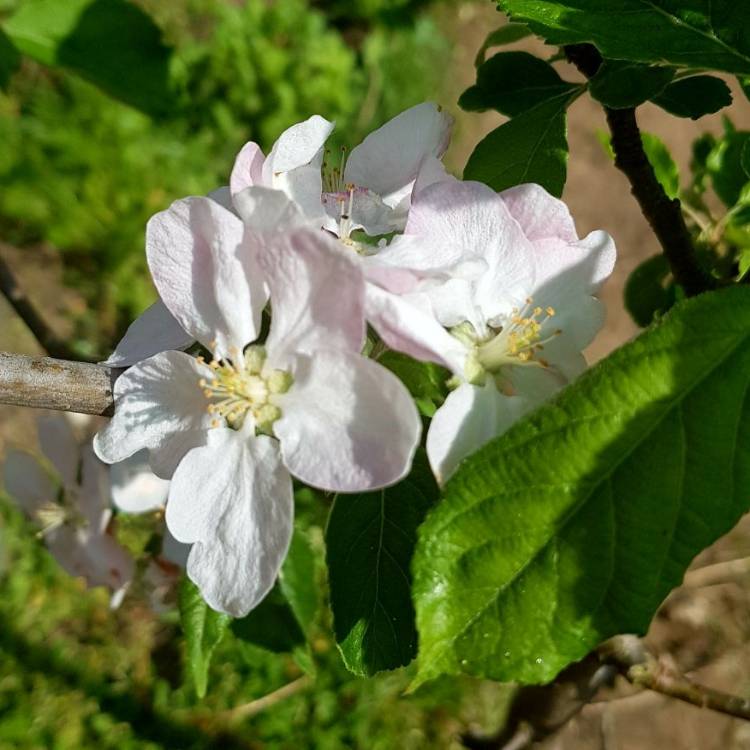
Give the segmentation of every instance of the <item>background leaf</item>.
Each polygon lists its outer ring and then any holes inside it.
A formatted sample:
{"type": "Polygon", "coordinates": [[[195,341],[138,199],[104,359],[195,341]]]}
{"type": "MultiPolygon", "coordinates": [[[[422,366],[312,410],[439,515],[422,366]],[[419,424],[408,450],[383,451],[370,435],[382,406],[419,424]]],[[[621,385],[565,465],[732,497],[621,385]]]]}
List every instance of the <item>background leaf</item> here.
{"type": "Polygon", "coordinates": [[[540,184],[557,197],[561,196],[566,181],[568,149],[566,134],[566,109],[574,95],[563,94],[539,104],[493,130],[478,144],[469,159],[464,172],[464,179],[481,181],[498,191],[526,182],[534,182],[540,184]]]}
{"type": "Polygon", "coordinates": [[[680,579],[694,556],[735,525],[750,503],[750,288],[735,287],[680,302],[660,323],[592,368],[559,396],[468,459],[446,486],[444,496],[422,525],[413,563],[415,600],[420,641],[418,683],[445,673],[467,672],[477,676],[528,683],[545,682],[613,634],[645,632],[659,604],[680,579]]]}
{"type": "Polygon", "coordinates": [[[736,131],[729,125],[725,133],[714,145],[707,157],[706,162],[707,172],[711,178],[713,187],[716,193],[725,205],[730,208],[736,204],[748,177],[742,165],[742,155],[747,144],[750,140],[750,131],[736,131]]]}
{"type": "Polygon", "coordinates": [[[175,105],[169,85],[169,67],[170,50],[162,43],[160,30],[143,10],[126,0],[26,0],[5,25],[5,31],[19,50],[46,65],[64,67],[80,75],[115,97],[150,114],[165,114],[175,105]]]}
{"type": "Polygon", "coordinates": [[[521,39],[528,37],[532,33],[528,27],[522,24],[506,23],[489,34],[480,48],[475,59],[475,67],[479,67],[485,60],[486,51],[493,47],[512,43],[521,39]]]}
{"type": "Polygon", "coordinates": [[[652,98],[653,102],[675,116],[697,119],[705,115],[714,113],[731,104],[732,98],[730,89],[722,79],[707,75],[698,75],[680,79],[671,83],[660,93],[652,98]]]}
{"type": "Polygon", "coordinates": [[[232,632],[237,638],[275,653],[288,653],[305,644],[305,635],[292,608],[282,592],[278,582],[259,605],[243,618],[235,619],[231,625],[232,632]]]}
{"type": "Polygon", "coordinates": [[[379,671],[393,669],[409,663],[416,654],[417,639],[411,595],[410,563],[416,539],[416,530],[436,498],[438,491],[424,453],[418,452],[410,476],[398,484],[377,492],[337,496],[330,514],[326,536],[331,602],[336,637],[344,662],[349,670],[361,676],[369,676],[379,671]]]}
{"type": "Polygon", "coordinates": [[[616,60],[605,60],[599,70],[590,81],[589,90],[592,97],[610,108],[626,108],[638,106],[663,90],[675,75],[674,69],[662,66],[652,66],[616,60]]]}
{"type": "Polygon", "coordinates": [[[668,262],[662,254],[658,254],[640,263],[632,272],[628,278],[625,286],[624,297],[625,306],[636,324],[642,327],[647,327],[657,315],[663,315],[673,306],[676,300],[676,290],[674,282],[670,280],[671,270],[668,262]]]}
{"type": "Polygon", "coordinates": [[[679,196],[679,173],[678,168],[665,144],[655,135],[648,133],[642,132],[641,137],[645,153],[654,170],[657,179],[664,189],[668,197],[673,199],[679,196]]]}
{"type": "Polygon", "coordinates": [[[302,630],[307,634],[316,617],[320,603],[319,590],[316,579],[316,560],[307,537],[299,529],[295,528],[289,550],[282,566],[279,578],[279,585],[281,592],[291,608],[302,630]]]}
{"type": "Polygon", "coordinates": [[[225,614],[219,613],[211,609],[202,598],[198,588],[185,576],[180,583],[179,594],[179,607],[181,623],[185,637],[186,663],[188,675],[198,697],[203,698],[206,694],[210,661],[216,647],[224,636],[232,618],[225,614]]]}
{"type": "Polygon", "coordinates": [[[478,68],[476,84],[465,91],[459,99],[459,106],[468,111],[482,111],[494,109],[508,116],[515,116],[544,101],[562,94],[569,94],[578,89],[580,85],[564,81],[549,63],[526,52],[499,52],[478,68]]]}
{"type": "Polygon", "coordinates": [[[431,417],[446,398],[448,389],[446,384],[451,375],[447,369],[434,363],[417,361],[406,355],[395,351],[388,351],[378,358],[378,362],[395,374],[404,384],[415,400],[420,411],[424,416],[431,417]]]}
{"type": "Polygon", "coordinates": [[[634,61],[667,63],[698,68],[707,68],[742,74],[750,74],[750,35],[746,34],[750,23],[750,5],[734,0],[619,0],[615,3],[598,0],[499,0],[500,7],[516,22],[527,23],[532,30],[552,44],[593,42],[605,57],[634,61]]]}
{"type": "Polygon", "coordinates": [[[20,55],[10,40],[0,27],[0,90],[6,87],[12,74],[16,69],[20,62],[20,55]]]}

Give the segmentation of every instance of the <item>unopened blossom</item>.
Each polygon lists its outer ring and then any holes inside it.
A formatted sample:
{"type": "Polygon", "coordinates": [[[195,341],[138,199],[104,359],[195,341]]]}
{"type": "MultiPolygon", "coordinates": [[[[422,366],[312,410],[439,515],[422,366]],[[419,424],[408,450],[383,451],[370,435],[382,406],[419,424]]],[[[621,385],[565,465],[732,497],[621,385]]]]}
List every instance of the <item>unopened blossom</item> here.
{"type": "Polygon", "coordinates": [[[8,493],[19,505],[27,516],[39,525],[42,538],[53,556],[70,575],[83,577],[89,587],[105,586],[112,592],[111,605],[118,607],[134,575],[134,560],[111,534],[110,523],[112,515],[109,488],[108,468],[96,457],[88,444],[82,447],[67,420],[59,415],[39,419],[39,437],[42,450],[51,466],[49,471],[27,452],[9,450],[4,466],[5,484],[8,493]]]}
{"type": "Polygon", "coordinates": [[[271,589],[291,539],[293,507],[290,473],[307,484],[332,491],[365,491],[394,483],[408,473],[421,426],[413,402],[401,382],[384,368],[360,355],[365,338],[363,277],[357,264],[320,230],[301,229],[279,235],[275,243],[258,243],[256,258],[270,292],[273,311],[270,331],[264,344],[255,344],[257,315],[266,301],[236,276],[236,263],[246,270],[254,266],[242,255],[255,249],[236,243],[209,243],[210,261],[198,263],[182,254],[178,263],[172,234],[182,231],[182,219],[166,215],[149,248],[149,262],[159,294],[180,324],[213,354],[210,362],[175,351],[160,353],[128,369],[115,383],[115,416],[94,440],[98,456],[113,463],[146,448],[155,473],[172,478],[166,513],[168,527],[178,541],[193,544],[186,569],[211,607],[238,616],[245,614],[271,589]]]}
{"type": "Polygon", "coordinates": [[[388,345],[418,359],[436,361],[452,370],[454,388],[433,418],[427,438],[427,453],[438,480],[445,481],[464,457],[473,452],[583,371],[586,365],[582,352],[604,322],[603,306],[594,296],[612,270],[615,258],[614,244],[608,234],[598,230],[579,240],[568,208],[537,185],[521,185],[498,194],[480,183],[451,181],[432,185],[421,192],[412,207],[404,235],[379,254],[379,262],[425,271],[418,285],[401,296],[373,286],[368,287],[368,317],[388,345]],[[466,272],[449,280],[429,278],[432,270],[443,267],[466,268],[466,272]]]}

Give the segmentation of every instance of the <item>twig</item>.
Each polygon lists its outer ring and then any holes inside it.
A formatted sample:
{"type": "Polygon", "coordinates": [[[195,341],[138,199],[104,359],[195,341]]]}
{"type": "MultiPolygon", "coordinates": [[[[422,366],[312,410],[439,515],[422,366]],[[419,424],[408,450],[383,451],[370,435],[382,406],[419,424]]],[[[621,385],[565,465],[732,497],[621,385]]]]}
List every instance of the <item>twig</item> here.
{"type": "Polygon", "coordinates": [[[604,644],[600,649],[601,655],[614,665],[627,680],[633,684],[700,707],[706,708],[738,718],[750,720],[750,700],[698,684],[672,667],[668,666],[647,653],[639,639],[634,636],[619,636],[604,644]]]}
{"type": "Polygon", "coordinates": [[[73,354],[68,346],[48,325],[23,290],[6,261],[0,255],[0,291],[26,325],[42,347],[51,356],[69,360],[73,354]]]}
{"type": "MultiPolygon", "coordinates": [[[[658,180],[644,150],[634,108],[615,109],[604,107],[611,135],[611,143],[615,156],[615,165],[629,180],[632,193],[660,243],[676,281],[689,297],[716,287],[717,283],[698,263],[694,247],[682,213],[680,201],[668,197],[658,180]]],[[[597,72],[603,61],[597,49],[589,44],[575,44],[564,47],[567,58],[588,78],[592,78],[597,72]]]]}
{"type": "Polygon", "coordinates": [[[222,713],[221,716],[226,722],[234,723],[249,718],[306,689],[312,684],[309,676],[303,674],[303,676],[262,697],[231,709],[222,713]]]}
{"type": "Polygon", "coordinates": [[[112,389],[116,378],[123,371],[105,366],[45,357],[36,357],[0,352],[0,403],[22,406],[70,411],[96,415],[111,416],[114,409],[112,389]]]}

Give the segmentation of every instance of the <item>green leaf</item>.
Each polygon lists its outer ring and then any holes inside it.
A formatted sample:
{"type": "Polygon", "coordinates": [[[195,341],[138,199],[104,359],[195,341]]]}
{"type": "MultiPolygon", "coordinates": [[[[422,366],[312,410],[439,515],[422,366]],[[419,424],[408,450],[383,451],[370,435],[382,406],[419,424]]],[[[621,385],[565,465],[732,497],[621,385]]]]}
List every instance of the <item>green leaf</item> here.
{"type": "Polygon", "coordinates": [[[493,31],[489,34],[480,48],[475,59],[475,67],[479,67],[485,61],[485,57],[487,50],[493,47],[512,43],[532,35],[530,29],[522,24],[506,23],[501,27],[493,31]]]}
{"type": "Polygon", "coordinates": [[[25,0],[4,26],[5,31],[19,50],[46,65],[64,67],[80,75],[115,97],[148,113],[161,114],[169,111],[174,104],[168,80],[170,51],[162,42],[160,30],[146,13],[134,4],[121,0],[25,0]]]}
{"type": "Polygon", "coordinates": [[[610,3],[599,0],[499,0],[500,7],[516,22],[527,23],[533,32],[553,44],[593,42],[605,57],[642,62],[655,62],[699,68],[707,68],[742,74],[750,74],[750,36],[747,32],[750,22],[750,5],[736,0],[616,0],[610,3]]]}
{"type": "Polygon", "coordinates": [[[645,153],[654,170],[657,179],[660,183],[669,198],[674,199],[679,195],[679,173],[678,168],[665,144],[655,135],[643,132],[641,136],[645,153]]]}
{"type": "Polygon", "coordinates": [[[437,364],[417,361],[404,354],[393,351],[388,351],[378,358],[378,362],[399,377],[415,400],[422,414],[428,417],[432,417],[437,409],[443,402],[447,395],[447,382],[451,376],[450,372],[437,364]]]}
{"type": "Polygon", "coordinates": [[[742,149],[740,159],[741,166],[747,177],[750,178],[750,139],[744,143],[742,149]]]}
{"type": "Polygon", "coordinates": [[[706,163],[706,167],[716,193],[725,205],[730,208],[736,204],[739,199],[741,191],[748,178],[743,166],[742,155],[747,144],[750,140],[750,132],[730,130],[718,140],[708,156],[706,163]]]}
{"type": "Polygon", "coordinates": [[[410,476],[398,484],[380,491],[355,495],[338,495],[331,510],[326,535],[331,604],[336,638],[347,669],[358,675],[366,676],[408,664],[416,654],[417,638],[411,594],[410,564],[416,538],[416,530],[436,498],[438,492],[425,455],[420,451],[416,456],[410,476]]]}
{"type": "Polygon", "coordinates": [[[477,83],[465,91],[459,99],[458,105],[468,111],[482,111],[493,109],[510,116],[518,115],[536,105],[559,95],[570,94],[579,88],[579,84],[575,84],[564,81],[549,63],[526,52],[498,52],[477,70],[477,83]]]}
{"type": "Polygon", "coordinates": [[[739,286],[685,300],[652,328],[592,368],[551,403],[533,413],[468,459],[446,486],[444,496],[421,527],[413,564],[415,598],[420,644],[416,685],[439,674],[465,672],[502,681],[544,683],[607,638],[619,633],[644,633],[663,598],[678,584],[694,556],[734,526],[750,503],[750,288],[739,286]]]}
{"type": "Polygon", "coordinates": [[[179,591],[179,607],[181,623],[185,637],[187,669],[191,682],[199,699],[205,697],[207,687],[209,666],[214,650],[224,636],[232,618],[225,614],[219,613],[211,609],[202,598],[198,589],[186,576],[181,580],[179,591]]]}
{"type": "Polygon", "coordinates": [[[670,281],[671,271],[668,261],[661,253],[641,262],[630,275],[626,283],[624,293],[625,306],[636,324],[642,327],[648,326],[656,316],[665,314],[674,304],[676,300],[676,292],[674,282],[670,281]]]}
{"type": "Polygon", "coordinates": [[[292,608],[282,592],[280,583],[277,583],[267,596],[245,617],[234,620],[231,625],[232,631],[237,638],[275,653],[288,653],[304,645],[306,641],[305,635],[292,608]]]}
{"type": "Polygon", "coordinates": [[[576,94],[560,95],[535,106],[492,131],[478,144],[469,159],[464,172],[464,179],[481,181],[498,191],[526,182],[539,183],[558,198],[561,194],[565,184],[568,149],[566,134],[566,109],[576,94]]]}
{"type": "Polygon", "coordinates": [[[662,66],[652,66],[616,60],[605,60],[599,70],[590,81],[589,90],[592,97],[610,108],[623,108],[636,107],[663,91],[675,75],[674,69],[662,66]]]}
{"type": "Polygon", "coordinates": [[[652,97],[653,102],[675,116],[688,117],[694,120],[708,114],[714,113],[731,104],[732,100],[731,91],[724,81],[713,76],[705,75],[698,75],[680,79],[670,84],[657,96],[652,97]]]}
{"type": "Polygon", "coordinates": [[[314,553],[306,536],[299,530],[295,528],[289,550],[282,566],[279,578],[279,587],[294,614],[299,625],[304,632],[308,633],[317,614],[319,606],[319,590],[316,580],[316,562],[314,553]]]}
{"type": "Polygon", "coordinates": [[[20,56],[17,50],[5,33],[0,27],[0,89],[4,89],[7,85],[12,74],[16,69],[20,62],[20,56]]]}

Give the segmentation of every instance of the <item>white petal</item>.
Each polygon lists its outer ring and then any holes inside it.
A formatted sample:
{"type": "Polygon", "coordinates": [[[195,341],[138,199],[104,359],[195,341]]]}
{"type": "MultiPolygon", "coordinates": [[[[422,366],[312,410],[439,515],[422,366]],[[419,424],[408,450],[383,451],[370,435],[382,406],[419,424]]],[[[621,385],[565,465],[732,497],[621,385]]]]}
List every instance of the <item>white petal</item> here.
{"type": "Polygon", "coordinates": [[[364,304],[364,278],[356,256],[327,234],[317,230],[300,229],[294,232],[279,235],[273,243],[265,246],[260,254],[260,262],[270,290],[273,312],[270,332],[266,344],[271,366],[281,366],[295,352],[313,352],[322,346],[358,352],[362,349],[365,337],[364,304]]]}
{"type": "Polygon", "coordinates": [[[165,352],[142,362],[125,371],[116,381],[114,389],[115,413],[108,425],[95,436],[94,448],[100,459],[107,463],[122,461],[142,449],[149,449],[150,464],[155,473],[163,478],[170,478],[181,459],[191,448],[205,444],[211,419],[206,410],[207,402],[199,385],[199,379],[210,376],[210,369],[192,357],[180,352],[165,352]]]}
{"type": "Polygon", "coordinates": [[[43,506],[55,501],[57,496],[57,488],[55,484],[39,464],[37,460],[27,453],[11,449],[7,453],[4,465],[4,481],[6,491],[24,511],[30,517],[43,506]]]}
{"type": "Polygon", "coordinates": [[[70,423],[65,417],[59,414],[40,416],[38,422],[38,437],[42,451],[51,462],[66,487],[71,488],[76,487],[81,454],[78,441],[70,423]]]}
{"type": "Polygon", "coordinates": [[[274,177],[273,188],[282,191],[297,204],[305,217],[316,222],[316,228],[322,226],[325,220],[322,199],[322,178],[320,165],[311,164],[298,167],[281,173],[274,177]]]}
{"type": "Polygon", "coordinates": [[[578,238],[573,219],[566,204],[548,193],[544,188],[537,184],[527,183],[501,191],[500,196],[528,238],[533,241],[550,238],[555,238],[568,242],[576,242],[578,238]]]}
{"type": "Polygon", "coordinates": [[[263,599],[273,585],[290,543],[293,524],[293,500],[291,479],[280,461],[277,441],[264,436],[256,437],[223,428],[212,430],[210,444],[192,451],[174,474],[167,506],[167,522],[176,539],[193,544],[187,563],[187,571],[210,607],[237,617],[244,616],[263,599]]]}
{"type": "Polygon", "coordinates": [[[282,231],[296,228],[308,223],[297,204],[292,201],[285,193],[280,190],[259,186],[251,186],[236,194],[234,200],[238,213],[247,226],[256,232],[264,233],[274,231],[282,231]]]}
{"type": "Polygon", "coordinates": [[[161,300],[159,299],[148,308],[131,324],[113,352],[104,364],[114,367],[128,367],[163,351],[185,349],[194,342],[194,337],[186,333],[161,300]]]}
{"type": "Polygon", "coordinates": [[[236,216],[208,198],[193,197],[177,201],[167,210],[152,217],[147,226],[147,256],[153,279],[163,301],[185,331],[208,347],[220,358],[226,357],[233,346],[241,349],[258,336],[261,315],[266,299],[262,278],[258,270],[252,237],[245,233],[243,222],[236,216]]]}
{"type": "Polygon", "coordinates": [[[262,171],[265,157],[260,147],[255,142],[248,142],[242,148],[235,159],[230,178],[230,190],[233,197],[249,186],[263,184],[262,171]]]}
{"type": "Polygon", "coordinates": [[[360,145],[353,149],[345,165],[344,182],[367,188],[380,195],[388,205],[395,206],[401,201],[406,191],[410,192],[413,183],[425,158],[430,156],[441,157],[447,148],[453,123],[452,118],[432,103],[422,103],[403,112],[366,137],[360,145]]]}
{"type": "MultiPolygon", "coordinates": [[[[614,243],[610,235],[602,230],[593,231],[583,239],[572,243],[567,243],[552,239],[538,241],[534,243],[534,253],[536,261],[537,275],[536,283],[537,289],[554,289],[555,296],[580,292],[587,294],[595,294],[604,282],[612,273],[616,258],[616,251],[614,243]]],[[[540,296],[543,292],[534,292],[540,296]]]]}
{"type": "Polygon", "coordinates": [[[435,414],[431,422],[426,441],[426,448],[431,467],[439,483],[443,484],[453,473],[463,459],[476,451],[490,440],[504,432],[532,406],[523,398],[506,396],[499,392],[492,380],[483,386],[463,384],[450,394],[435,414]]]}
{"type": "Polygon", "coordinates": [[[116,507],[127,513],[143,513],[157,510],[165,506],[169,488],[169,482],[156,476],[151,470],[146,452],[139,452],[124,461],[113,464],[110,469],[111,492],[113,501],[116,507]]]}
{"type": "Polygon", "coordinates": [[[442,160],[431,155],[425,158],[420,166],[418,174],[412,190],[411,200],[413,200],[417,194],[430,185],[437,182],[450,181],[456,181],[455,177],[447,172],[442,160]]]}
{"type": "Polygon", "coordinates": [[[315,158],[320,156],[324,144],[334,127],[334,123],[328,121],[318,115],[313,115],[305,121],[295,124],[283,132],[274,145],[263,167],[263,184],[274,187],[273,180],[279,174],[311,163],[315,158]]]}
{"type": "Polygon", "coordinates": [[[207,195],[207,197],[217,203],[222,207],[231,212],[235,212],[232,199],[232,195],[229,186],[222,186],[211,191],[207,195]]]}
{"type": "Polygon", "coordinates": [[[168,528],[165,527],[160,558],[182,569],[186,568],[191,545],[180,542],[175,538],[168,528]]]}
{"type": "Polygon", "coordinates": [[[293,366],[294,383],[288,393],[276,398],[283,415],[274,425],[274,432],[280,441],[284,463],[293,475],[312,486],[333,491],[351,492],[374,489],[395,483],[408,473],[421,431],[421,423],[411,396],[398,378],[375,362],[353,353],[320,349],[311,356],[299,356],[293,366]]]}
{"type": "MultiPolygon", "coordinates": [[[[509,314],[514,307],[521,307],[533,288],[535,275],[533,247],[509,213],[502,199],[488,187],[478,182],[448,182],[436,182],[420,192],[411,209],[405,233],[423,237],[427,245],[454,249],[456,262],[460,260],[472,260],[478,257],[487,263],[486,272],[482,273],[474,285],[473,299],[486,320],[509,314]]],[[[436,308],[437,316],[441,317],[442,310],[436,308]]]]}
{"type": "Polygon", "coordinates": [[[357,229],[363,229],[367,234],[374,236],[385,234],[402,229],[404,224],[403,217],[396,217],[392,208],[385,204],[378,194],[365,188],[357,187],[351,190],[334,193],[325,193],[322,200],[328,219],[325,226],[338,235],[341,231],[341,227],[345,222],[348,227],[347,235],[357,229]]]}
{"type": "Polygon", "coordinates": [[[463,375],[467,350],[463,344],[445,330],[432,311],[429,300],[425,295],[419,294],[399,296],[382,289],[373,284],[366,284],[366,314],[369,321],[389,348],[405,353],[421,361],[428,361],[443,365],[459,375],[463,375]]]}

